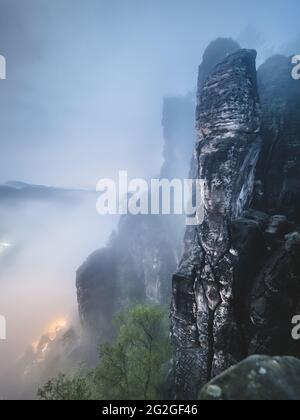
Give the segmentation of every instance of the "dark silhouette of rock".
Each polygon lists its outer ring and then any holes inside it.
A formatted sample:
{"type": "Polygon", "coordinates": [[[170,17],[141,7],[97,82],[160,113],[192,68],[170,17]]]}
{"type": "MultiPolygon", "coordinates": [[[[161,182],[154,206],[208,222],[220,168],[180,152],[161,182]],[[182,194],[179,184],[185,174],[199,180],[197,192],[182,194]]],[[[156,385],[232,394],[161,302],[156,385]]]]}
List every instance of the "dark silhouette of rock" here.
{"type": "Polygon", "coordinates": [[[102,339],[108,340],[113,338],[113,327],[107,322],[112,319],[116,311],[118,286],[117,281],[116,255],[113,249],[110,247],[98,251],[91,255],[87,260],[77,271],[77,278],[76,282],[78,305],[80,319],[84,334],[84,345],[89,359],[93,360],[97,360],[97,343],[102,339]]]}
{"type": "Polygon", "coordinates": [[[198,80],[198,93],[200,93],[202,89],[204,84],[211,73],[214,69],[216,65],[223,61],[227,56],[232,54],[241,48],[240,47],[239,44],[235,41],[229,38],[218,38],[212,42],[206,49],[203,55],[202,62],[199,67],[198,80]]]}

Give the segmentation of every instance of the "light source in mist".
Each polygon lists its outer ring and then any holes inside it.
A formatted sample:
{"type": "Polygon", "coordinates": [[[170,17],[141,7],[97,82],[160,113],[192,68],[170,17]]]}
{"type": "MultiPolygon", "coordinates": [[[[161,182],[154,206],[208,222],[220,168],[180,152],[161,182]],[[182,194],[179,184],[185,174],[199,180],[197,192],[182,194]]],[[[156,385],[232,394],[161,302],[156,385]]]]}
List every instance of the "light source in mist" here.
{"type": "Polygon", "coordinates": [[[0,242],[0,256],[4,255],[12,246],[13,245],[7,242],[0,242]]]}
{"type": "MultiPolygon", "coordinates": [[[[55,340],[58,334],[66,328],[68,324],[68,322],[66,318],[61,317],[51,323],[45,330],[46,331],[41,334],[41,337],[45,336],[51,341],[55,340]]],[[[40,338],[32,343],[33,350],[36,352],[38,350],[41,340],[40,338]]],[[[42,350],[44,354],[47,348],[46,349],[45,347],[44,351],[42,350]]]]}

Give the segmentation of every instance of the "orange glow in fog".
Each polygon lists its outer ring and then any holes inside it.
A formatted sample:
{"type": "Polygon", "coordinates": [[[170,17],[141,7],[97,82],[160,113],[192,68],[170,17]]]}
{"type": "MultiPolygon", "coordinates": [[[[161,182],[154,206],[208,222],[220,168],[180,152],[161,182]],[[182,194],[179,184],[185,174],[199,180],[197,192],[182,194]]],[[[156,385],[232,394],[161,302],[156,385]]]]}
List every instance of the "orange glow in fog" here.
{"type": "Polygon", "coordinates": [[[56,338],[58,333],[67,327],[68,323],[67,319],[65,318],[60,318],[57,320],[52,322],[45,330],[41,335],[41,337],[37,340],[35,340],[32,344],[32,346],[35,352],[38,350],[39,343],[42,336],[47,336],[51,341],[55,339],[56,338]]]}

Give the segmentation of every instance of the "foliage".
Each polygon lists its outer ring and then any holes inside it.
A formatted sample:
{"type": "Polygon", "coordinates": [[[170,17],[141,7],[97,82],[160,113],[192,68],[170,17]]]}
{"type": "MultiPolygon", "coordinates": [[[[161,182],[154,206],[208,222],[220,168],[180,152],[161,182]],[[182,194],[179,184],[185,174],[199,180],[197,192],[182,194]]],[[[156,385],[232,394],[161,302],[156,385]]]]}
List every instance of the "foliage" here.
{"type": "Polygon", "coordinates": [[[53,379],[46,384],[43,388],[38,390],[38,397],[42,400],[90,400],[92,396],[92,391],[89,385],[88,375],[83,375],[78,373],[69,377],[63,374],[59,374],[58,378],[53,379]]]}
{"type": "Polygon", "coordinates": [[[43,389],[39,390],[38,396],[42,399],[49,400],[59,399],[78,400],[88,399],[101,400],[140,400],[161,399],[164,387],[166,383],[169,369],[170,352],[167,309],[159,306],[139,304],[131,308],[117,318],[118,333],[115,342],[105,344],[100,347],[100,365],[92,371],[84,375],[78,374],[72,377],[62,375],[46,384],[43,389]]]}

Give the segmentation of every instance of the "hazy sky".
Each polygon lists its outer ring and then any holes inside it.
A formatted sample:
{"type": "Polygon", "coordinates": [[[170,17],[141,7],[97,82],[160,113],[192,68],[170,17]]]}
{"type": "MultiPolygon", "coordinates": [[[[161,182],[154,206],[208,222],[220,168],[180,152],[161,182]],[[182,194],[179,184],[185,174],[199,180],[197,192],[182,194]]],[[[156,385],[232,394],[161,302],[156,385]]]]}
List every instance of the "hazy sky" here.
{"type": "Polygon", "coordinates": [[[161,121],[162,115],[162,100],[165,95],[179,95],[195,89],[197,70],[204,49],[210,41],[220,35],[248,41],[249,47],[259,43],[264,55],[270,53],[296,38],[299,31],[299,0],[268,0],[264,1],[218,0],[0,0],[0,51],[7,59],[7,81],[0,81],[0,124],[1,130],[0,183],[11,179],[43,184],[74,187],[94,187],[100,177],[114,176],[118,170],[129,169],[132,176],[157,174],[161,163],[162,139],[161,121]]]}

